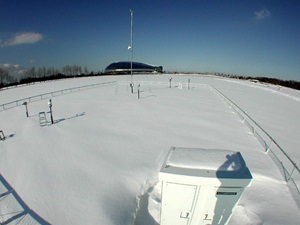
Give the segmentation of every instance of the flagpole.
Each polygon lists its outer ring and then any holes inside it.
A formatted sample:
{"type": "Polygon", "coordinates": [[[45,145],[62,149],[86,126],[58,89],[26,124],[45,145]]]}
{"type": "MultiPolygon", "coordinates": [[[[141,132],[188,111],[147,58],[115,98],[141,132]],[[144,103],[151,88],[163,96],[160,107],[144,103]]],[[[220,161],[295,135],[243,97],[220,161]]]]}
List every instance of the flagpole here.
{"type": "Polygon", "coordinates": [[[130,83],[131,89],[132,94],[133,92],[133,73],[132,69],[133,70],[132,66],[133,62],[132,63],[133,59],[133,13],[134,11],[130,9],[131,19],[131,40],[130,44],[131,58],[130,56],[131,60],[131,85],[130,83]]]}

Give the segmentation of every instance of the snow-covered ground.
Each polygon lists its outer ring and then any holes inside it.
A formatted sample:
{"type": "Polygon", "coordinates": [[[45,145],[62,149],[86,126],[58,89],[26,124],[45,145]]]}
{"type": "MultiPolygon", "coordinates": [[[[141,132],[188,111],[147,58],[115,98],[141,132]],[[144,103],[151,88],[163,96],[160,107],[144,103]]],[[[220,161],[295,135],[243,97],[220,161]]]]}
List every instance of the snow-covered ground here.
{"type": "MultiPolygon", "coordinates": [[[[167,75],[134,75],[135,93],[131,95],[129,86],[122,84],[130,82],[130,76],[116,76],[70,79],[48,82],[0,91],[0,104],[44,93],[80,86],[110,81],[116,81],[124,83],[52,97],[54,124],[44,127],[40,127],[38,113],[44,111],[50,121],[48,99],[27,104],[30,118],[26,118],[25,107],[21,106],[0,112],[0,128],[8,138],[0,144],[0,190],[0,223],[8,220],[12,224],[27,221],[23,218],[32,216],[31,223],[35,220],[42,222],[37,215],[52,224],[104,224],[108,225],[133,224],[137,203],[137,196],[143,196],[157,181],[158,173],[171,146],[178,147],[240,151],[254,177],[250,187],[246,188],[229,224],[300,224],[300,211],[279,169],[249,129],[226,103],[214,92],[208,86],[200,85],[190,89],[168,88],[169,77],[174,82],[187,82],[189,78],[192,83],[212,85],[243,109],[278,142],[296,163],[300,163],[299,147],[300,119],[300,92],[282,87],[214,77],[167,75]],[[147,81],[161,81],[165,85],[147,85],[147,81]],[[136,93],[139,82],[142,83],[139,101],[136,93]],[[5,179],[13,190],[10,193],[5,179]],[[15,191],[19,197],[11,196],[15,191]],[[22,207],[25,212],[20,214],[22,207]]],[[[139,216],[135,224],[156,224],[155,218],[139,216]]],[[[149,214],[154,210],[149,206],[149,214]]]]}

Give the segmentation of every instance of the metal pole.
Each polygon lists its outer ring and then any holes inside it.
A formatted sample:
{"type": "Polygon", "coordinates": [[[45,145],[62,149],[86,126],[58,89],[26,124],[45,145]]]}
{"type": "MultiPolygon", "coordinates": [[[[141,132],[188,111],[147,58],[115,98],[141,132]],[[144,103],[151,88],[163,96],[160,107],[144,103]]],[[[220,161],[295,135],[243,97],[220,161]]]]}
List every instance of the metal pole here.
{"type": "Polygon", "coordinates": [[[50,99],[48,103],[49,104],[50,112],[51,120],[51,124],[55,123],[54,122],[52,112],[52,100],[50,99]]]}
{"type": "Polygon", "coordinates": [[[140,83],[138,86],[138,99],[140,99],[140,83]]]}
{"type": "Polygon", "coordinates": [[[130,48],[131,54],[131,58],[130,56],[131,60],[131,86],[130,84],[131,89],[131,93],[133,93],[133,73],[132,68],[133,70],[132,66],[133,62],[133,13],[134,11],[130,9],[131,19],[131,29],[130,27],[131,35],[130,48]]]}
{"type": "Polygon", "coordinates": [[[52,107],[50,108],[51,120],[52,125],[54,123],[53,118],[52,111],[52,107]]]}
{"type": "Polygon", "coordinates": [[[23,102],[22,105],[24,105],[26,110],[26,116],[29,117],[27,104],[29,104],[27,102],[23,102]]]}
{"type": "Polygon", "coordinates": [[[26,109],[26,116],[29,117],[27,104],[25,105],[26,109]]]}

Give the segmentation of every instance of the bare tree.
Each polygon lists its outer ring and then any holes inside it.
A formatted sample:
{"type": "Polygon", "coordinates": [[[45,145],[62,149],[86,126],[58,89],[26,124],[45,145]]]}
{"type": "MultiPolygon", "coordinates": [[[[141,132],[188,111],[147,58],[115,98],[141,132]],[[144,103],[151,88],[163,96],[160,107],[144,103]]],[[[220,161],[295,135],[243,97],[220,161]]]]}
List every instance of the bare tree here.
{"type": "Polygon", "coordinates": [[[71,67],[67,65],[62,68],[62,73],[65,75],[72,75],[71,72],[72,74],[71,67]]]}
{"type": "Polygon", "coordinates": [[[54,74],[59,74],[60,73],[59,69],[54,69],[54,74]]]}
{"type": "Polygon", "coordinates": [[[72,73],[71,71],[71,75],[75,75],[74,76],[82,74],[82,71],[81,66],[78,66],[74,65],[71,67],[72,73]]]}
{"type": "Polygon", "coordinates": [[[30,77],[30,70],[29,69],[25,69],[23,73],[22,79],[25,79],[30,77]]]}
{"type": "Polygon", "coordinates": [[[84,69],[84,73],[86,76],[89,72],[87,67],[85,65],[84,69]]]}
{"type": "Polygon", "coordinates": [[[17,79],[13,76],[9,76],[8,74],[7,80],[8,84],[17,83],[17,79]]]}
{"type": "Polygon", "coordinates": [[[77,75],[81,75],[82,74],[82,70],[81,66],[77,66],[77,75]]]}
{"type": "MultiPolygon", "coordinates": [[[[81,75],[83,72],[82,67],[80,66],[75,65],[71,66],[67,65],[62,68],[62,73],[65,75],[74,76],[81,75]]],[[[85,68],[84,70],[86,73],[87,69],[87,68],[85,68]]]]}
{"type": "Polygon", "coordinates": [[[47,74],[46,72],[47,77],[49,77],[53,75],[53,73],[54,69],[52,67],[48,67],[50,68],[47,68],[47,74]]]}
{"type": "Polygon", "coordinates": [[[35,67],[31,67],[29,70],[29,77],[34,78],[35,78],[37,74],[36,71],[35,67]]]}
{"type": "Polygon", "coordinates": [[[43,77],[44,73],[43,72],[43,68],[39,67],[37,72],[37,76],[40,78],[43,77]]]}
{"type": "Polygon", "coordinates": [[[43,77],[46,77],[46,68],[44,66],[42,70],[43,72],[43,77]]]}
{"type": "Polygon", "coordinates": [[[8,76],[8,71],[1,68],[0,69],[0,86],[2,84],[3,85],[5,80],[7,80],[9,75],[8,76]]]}

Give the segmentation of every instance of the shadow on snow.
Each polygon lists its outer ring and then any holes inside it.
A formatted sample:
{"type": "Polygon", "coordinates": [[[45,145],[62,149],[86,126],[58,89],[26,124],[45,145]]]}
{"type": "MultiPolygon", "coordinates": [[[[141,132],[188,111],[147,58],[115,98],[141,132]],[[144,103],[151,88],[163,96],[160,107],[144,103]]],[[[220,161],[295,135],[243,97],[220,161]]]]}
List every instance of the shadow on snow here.
{"type": "Polygon", "coordinates": [[[26,204],[12,187],[0,173],[0,224],[3,225],[11,223],[22,224],[43,224],[48,225],[49,223],[42,218],[36,213],[26,205],[26,204]]]}

